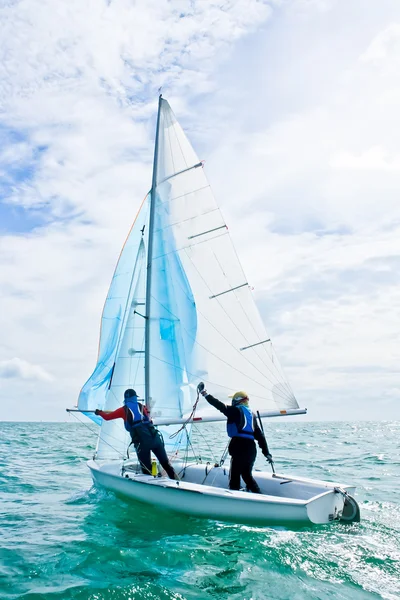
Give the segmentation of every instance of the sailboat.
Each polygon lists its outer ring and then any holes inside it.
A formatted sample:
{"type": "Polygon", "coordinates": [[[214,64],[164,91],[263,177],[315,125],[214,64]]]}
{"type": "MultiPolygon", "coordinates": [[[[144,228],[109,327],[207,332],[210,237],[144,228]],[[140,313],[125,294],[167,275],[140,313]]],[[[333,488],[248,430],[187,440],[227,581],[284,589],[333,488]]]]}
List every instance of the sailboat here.
{"type": "Polygon", "coordinates": [[[101,426],[95,456],[88,463],[95,484],[151,506],[193,516],[244,523],[328,523],[336,520],[359,521],[359,508],[353,497],[355,486],[314,480],[271,472],[255,471],[254,475],[261,489],[262,494],[230,490],[228,484],[229,469],[224,464],[225,455],[213,463],[203,461],[193,451],[193,428],[226,419],[197,394],[197,385],[202,380],[214,396],[225,402],[234,391],[247,389],[252,411],[258,411],[259,419],[304,414],[306,410],[300,408],[276,355],[257,308],[224,219],[205,176],[204,168],[166,100],[159,96],[151,190],[144,199],[120,255],[103,309],[98,357],[94,372],[82,388],[78,401],[78,410],[101,426]],[[150,412],[154,425],[162,432],[167,452],[179,477],[177,481],[168,479],[158,465],[157,474],[143,474],[136,458],[129,458],[128,448],[130,439],[121,419],[104,421],[94,414],[95,409],[111,411],[121,406],[126,388],[134,388],[150,412]]]}

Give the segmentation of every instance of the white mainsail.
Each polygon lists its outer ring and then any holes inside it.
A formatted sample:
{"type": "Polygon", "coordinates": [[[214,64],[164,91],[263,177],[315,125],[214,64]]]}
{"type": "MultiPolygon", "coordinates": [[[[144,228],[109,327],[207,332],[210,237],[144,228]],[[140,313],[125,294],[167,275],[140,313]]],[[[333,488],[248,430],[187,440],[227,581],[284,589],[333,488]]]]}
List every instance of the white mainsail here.
{"type": "MultiPolygon", "coordinates": [[[[112,410],[122,405],[124,390],[131,386],[146,400],[154,420],[177,422],[189,416],[196,398],[196,386],[202,379],[211,394],[228,403],[228,395],[238,390],[245,390],[249,396],[253,410],[280,411],[299,408],[295,397],[275,355],[225,223],[206,178],[203,167],[166,100],[160,97],[152,191],[146,198],[121,254],[104,308],[98,361],[95,371],[83,388],[77,404],[82,411],[98,408],[112,410]]],[[[102,423],[97,454],[101,459],[124,454],[129,441],[121,420],[102,423]]],[[[196,410],[196,417],[215,416],[215,410],[202,398],[196,410]]],[[[179,442],[185,446],[185,437],[181,436],[179,442]]]]}
{"type": "MultiPolygon", "coordinates": [[[[157,417],[168,417],[172,398],[178,401],[182,415],[189,413],[195,400],[197,383],[202,379],[211,393],[224,401],[231,392],[244,389],[250,396],[254,410],[278,410],[298,408],[298,404],[277,360],[259,314],[224,220],[213,195],[200,162],[166,100],[160,98],[160,109],[156,181],[154,231],[154,244],[152,256],[150,311],[149,325],[151,332],[149,353],[150,383],[149,397],[157,417]]],[[[197,409],[196,416],[215,414],[213,409],[203,400],[197,409]]]]}

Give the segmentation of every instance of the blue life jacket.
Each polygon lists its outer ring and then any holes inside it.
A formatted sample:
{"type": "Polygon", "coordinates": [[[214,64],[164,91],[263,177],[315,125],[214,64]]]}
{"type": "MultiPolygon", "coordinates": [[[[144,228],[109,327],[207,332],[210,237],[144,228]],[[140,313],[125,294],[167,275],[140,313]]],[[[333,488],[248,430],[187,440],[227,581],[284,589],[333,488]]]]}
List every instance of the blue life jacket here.
{"type": "Polygon", "coordinates": [[[238,426],[236,423],[227,423],[227,433],[230,438],[237,437],[241,438],[254,439],[253,418],[253,414],[249,407],[244,405],[240,405],[236,407],[241,411],[242,415],[242,422],[244,421],[243,427],[238,426]]]}
{"type": "Polygon", "coordinates": [[[136,427],[140,425],[150,425],[151,422],[148,416],[141,413],[137,400],[133,400],[134,396],[132,399],[128,399],[124,402],[126,414],[126,420],[124,420],[124,424],[126,431],[130,432],[136,427]]]}

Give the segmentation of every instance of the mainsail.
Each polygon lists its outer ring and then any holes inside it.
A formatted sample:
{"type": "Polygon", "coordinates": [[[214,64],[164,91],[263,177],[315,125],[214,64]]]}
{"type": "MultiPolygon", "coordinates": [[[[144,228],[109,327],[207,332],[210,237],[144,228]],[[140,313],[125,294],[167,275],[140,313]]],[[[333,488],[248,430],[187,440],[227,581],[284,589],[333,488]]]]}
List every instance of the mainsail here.
{"type": "MultiPolygon", "coordinates": [[[[226,224],[210,188],[201,163],[176,119],[167,101],[160,98],[160,113],[154,201],[155,205],[154,234],[151,275],[151,296],[149,300],[150,327],[149,362],[150,379],[148,391],[154,413],[157,417],[167,417],[173,402],[177,402],[183,415],[189,412],[195,400],[197,383],[203,379],[210,392],[224,401],[231,392],[244,389],[250,396],[254,410],[278,410],[298,408],[297,402],[283,373],[257,309],[248,283],[231,240],[226,224]]],[[[195,416],[212,414],[214,410],[204,400],[199,406],[195,416]]]]}
{"type": "MultiPolygon", "coordinates": [[[[160,97],[152,191],[145,200],[123,250],[113,278],[103,313],[98,362],[95,371],[83,388],[77,405],[81,411],[98,408],[112,410],[122,405],[124,388],[132,387],[145,399],[155,420],[177,422],[189,416],[196,398],[196,388],[199,381],[204,381],[209,391],[223,401],[229,402],[228,395],[237,390],[245,390],[250,397],[253,410],[268,411],[282,411],[299,407],[276,356],[259,314],[225,222],[206,179],[203,167],[166,100],[160,97]]],[[[129,441],[119,420],[103,423],[97,456],[106,457],[116,452],[122,456],[129,441]]],[[[201,398],[196,411],[196,417],[215,415],[215,410],[201,398]]]]}

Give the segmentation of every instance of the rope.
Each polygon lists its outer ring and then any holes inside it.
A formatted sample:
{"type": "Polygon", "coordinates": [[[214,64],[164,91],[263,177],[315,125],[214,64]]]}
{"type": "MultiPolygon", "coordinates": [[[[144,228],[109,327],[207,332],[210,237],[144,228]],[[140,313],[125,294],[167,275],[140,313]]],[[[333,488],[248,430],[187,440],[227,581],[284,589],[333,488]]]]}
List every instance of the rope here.
{"type": "MultiPolygon", "coordinates": [[[[277,385],[264,373],[253,364],[249,358],[243,355],[237,347],[236,347],[220,332],[217,329],[205,315],[197,308],[197,311],[229,345],[257,371],[266,379],[267,379],[273,387],[269,388],[264,384],[258,381],[253,377],[250,377],[245,373],[241,371],[225,360],[220,356],[211,351],[210,349],[199,343],[195,337],[180,323],[181,328],[185,331],[189,338],[193,340],[196,344],[214,357],[235,371],[250,379],[259,386],[267,389],[272,392],[273,388],[277,385]]],[[[176,364],[165,361],[153,355],[150,356],[171,365],[175,368],[183,371],[184,369],[176,364]]],[[[152,295],[152,299],[156,301],[161,306],[177,319],[177,317],[164,305],[156,298],[152,295]]],[[[274,392],[284,400],[290,399],[290,395],[283,396],[278,390],[274,392]]],[[[277,382],[283,385],[285,384],[277,378],[276,379],[277,382]]],[[[195,376],[194,374],[187,371],[188,374],[195,376]]],[[[267,368],[267,364],[263,363],[267,368]]]]}
{"type": "MultiPolygon", "coordinates": [[[[92,433],[96,433],[91,427],[79,419],[79,417],[74,413],[68,413],[71,415],[75,417],[78,421],[81,424],[88,428],[92,433]]],[[[117,449],[103,439],[102,441],[112,449],[120,456],[124,459],[124,455],[120,453],[117,449]]]]}
{"type": "Polygon", "coordinates": [[[195,402],[192,408],[192,412],[191,413],[187,419],[179,429],[174,433],[169,436],[170,439],[172,439],[178,435],[183,429],[186,429],[186,427],[189,422],[193,418],[197,408],[197,405],[199,401],[199,393],[197,390],[197,397],[195,402]]]}
{"type": "Polygon", "coordinates": [[[219,466],[222,466],[224,463],[226,459],[228,453],[229,441],[228,442],[223,453],[219,462],[219,466]]]}

